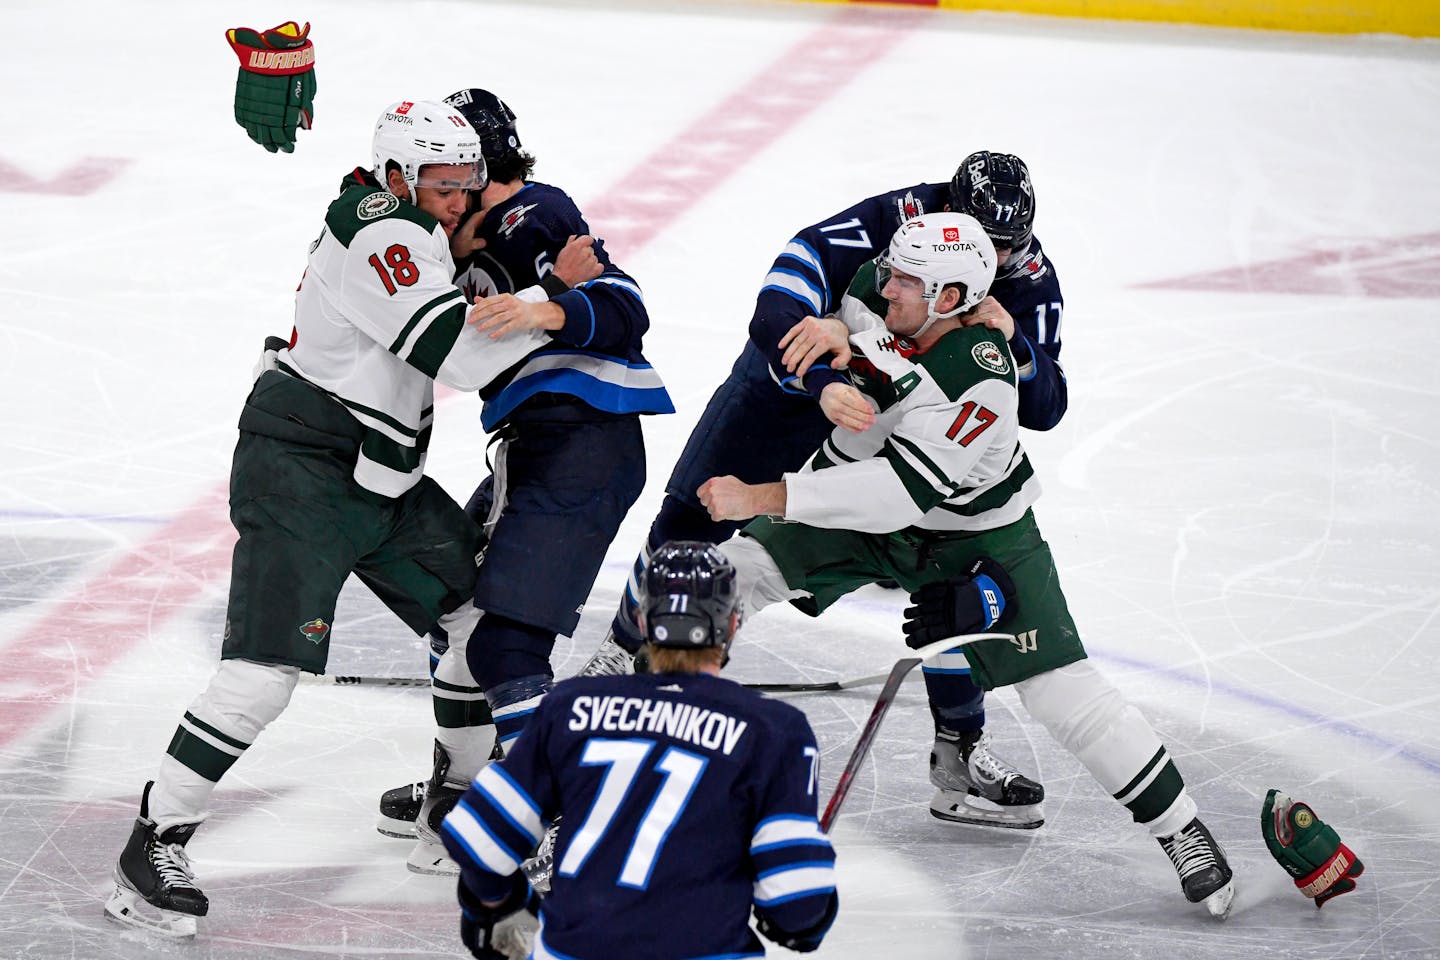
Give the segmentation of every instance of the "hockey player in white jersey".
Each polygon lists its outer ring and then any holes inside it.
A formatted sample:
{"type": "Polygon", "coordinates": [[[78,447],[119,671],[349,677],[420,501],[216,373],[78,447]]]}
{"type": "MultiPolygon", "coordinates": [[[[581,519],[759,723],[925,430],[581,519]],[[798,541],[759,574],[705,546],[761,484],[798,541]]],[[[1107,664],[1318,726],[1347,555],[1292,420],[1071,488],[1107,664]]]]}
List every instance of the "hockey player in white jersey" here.
{"type": "MultiPolygon", "coordinates": [[[[423,470],[430,437],[436,379],[462,392],[480,389],[549,338],[543,331],[515,332],[497,340],[466,326],[467,302],[454,284],[449,239],[465,209],[466,192],[484,186],[485,168],[477,134],[458,112],[444,103],[402,100],[382,112],[373,135],[373,173],[356,171],[329,207],[296,296],[294,327],[288,343],[273,337],[241,414],[231,476],[231,518],[238,532],[219,668],[179,723],[155,778],[141,791],[140,814],[115,869],[116,891],[104,908],[108,917],[175,937],[193,936],[209,905],[192,874],[185,851],[217,783],[288,703],[301,671],[324,673],[338,593],[352,572],[418,634],[438,622],[450,635],[450,648],[436,671],[437,685],[473,687],[464,647],[478,616],[471,600],[481,530],[423,470]]],[[[493,727],[440,727],[436,736],[466,780],[479,771],[494,745],[493,727]]]]}
{"type": "MultiPolygon", "coordinates": [[[[987,625],[997,622],[1013,639],[984,640],[942,656],[940,666],[967,666],[984,689],[1013,684],[1026,708],[1158,841],[1174,865],[1187,898],[1224,917],[1233,898],[1232,870],[1204,824],[1168,752],[1144,717],[1090,664],[1067,607],[1051,555],[1030,511],[1040,489],[1018,437],[1017,367],[1004,337],[982,324],[967,325],[968,313],[984,300],[995,272],[995,248],[978,223],[966,215],[943,213],[908,221],[896,232],[887,254],[859,270],[838,313],[851,349],[850,378],[876,408],[875,426],[861,434],[837,429],[802,470],[773,483],[748,484],[728,476],[709,479],[698,496],[715,519],[758,518],[722,548],[739,570],[742,597],[751,612],[787,599],[814,614],[863,584],[890,577],[915,594],[906,641],[916,647],[955,635],[956,603],[985,604],[987,625]]],[[[966,802],[966,790],[955,790],[954,803],[966,802]]]]}

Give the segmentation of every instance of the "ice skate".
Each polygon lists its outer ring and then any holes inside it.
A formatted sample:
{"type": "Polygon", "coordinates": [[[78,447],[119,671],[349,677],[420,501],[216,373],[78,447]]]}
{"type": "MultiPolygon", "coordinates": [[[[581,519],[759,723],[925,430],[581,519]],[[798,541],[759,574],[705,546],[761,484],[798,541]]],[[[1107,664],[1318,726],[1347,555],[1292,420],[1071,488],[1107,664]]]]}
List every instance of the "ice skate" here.
{"type": "Polygon", "coordinates": [[[1197,818],[1172,836],[1157,839],[1174,866],[1179,877],[1185,897],[1192,903],[1203,903],[1212,916],[1223,919],[1229,914],[1234,898],[1233,873],[1222,849],[1202,822],[1197,818]]]}
{"type": "Polygon", "coordinates": [[[379,802],[380,815],[376,823],[377,831],[386,836],[402,839],[413,839],[416,835],[415,824],[426,796],[427,780],[388,789],[382,795],[379,802]]]}
{"type": "Polygon", "coordinates": [[[438,741],[435,745],[435,764],[433,773],[425,788],[425,795],[414,823],[415,845],[407,859],[407,867],[411,872],[437,876],[459,876],[459,867],[450,858],[441,838],[441,826],[446,815],[453,809],[468,786],[466,782],[449,778],[450,757],[438,741]]]}
{"type": "Polygon", "coordinates": [[[930,780],[939,789],[929,804],[933,817],[951,822],[1019,829],[1035,829],[1043,824],[1043,786],[1025,777],[1009,764],[990,751],[988,734],[981,732],[954,732],[943,730],[938,733],[930,755],[930,780]]]}
{"type": "Polygon", "coordinates": [[[576,676],[620,676],[635,673],[635,657],[615,640],[613,632],[608,632],[601,644],[579,671],[576,676]]]}
{"type": "Polygon", "coordinates": [[[157,833],[155,822],[149,819],[148,801],[153,781],[146,784],[142,793],[140,815],[114,869],[115,890],[104,907],[105,915],[115,921],[176,939],[196,936],[197,918],[208,913],[208,900],[196,884],[184,847],[199,825],[199,821],[177,824],[157,833]]]}

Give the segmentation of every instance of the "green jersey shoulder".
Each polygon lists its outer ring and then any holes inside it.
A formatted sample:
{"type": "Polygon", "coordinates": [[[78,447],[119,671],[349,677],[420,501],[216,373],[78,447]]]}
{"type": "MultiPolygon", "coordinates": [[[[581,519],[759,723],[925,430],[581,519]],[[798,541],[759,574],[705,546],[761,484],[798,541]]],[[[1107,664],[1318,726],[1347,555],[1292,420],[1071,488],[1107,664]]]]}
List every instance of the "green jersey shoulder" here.
{"type": "Polygon", "coordinates": [[[344,190],[328,208],[325,225],[340,244],[348,248],[355,235],[366,226],[381,220],[408,220],[421,226],[428,234],[440,223],[434,217],[408,202],[403,202],[387,191],[379,190],[365,184],[357,184],[344,190]]]}

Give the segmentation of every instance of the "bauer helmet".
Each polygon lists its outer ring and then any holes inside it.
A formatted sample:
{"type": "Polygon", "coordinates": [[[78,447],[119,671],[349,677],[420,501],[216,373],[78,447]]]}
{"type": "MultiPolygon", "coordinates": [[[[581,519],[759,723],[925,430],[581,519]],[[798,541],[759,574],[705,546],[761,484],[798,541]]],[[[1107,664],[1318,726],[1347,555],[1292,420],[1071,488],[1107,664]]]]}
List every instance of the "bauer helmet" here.
{"type": "Polygon", "coordinates": [[[927,302],[927,320],[911,337],[919,337],[938,319],[954,316],[978,304],[987,296],[995,275],[997,258],[994,245],[978,221],[970,215],[946,212],[926,215],[906,222],[895,232],[888,249],[879,262],[876,277],[877,288],[883,291],[896,271],[914,277],[922,283],[921,297],[927,302]],[[961,296],[956,306],[943,313],[936,312],[936,304],[943,290],[950,285],[959,286],[961,296]]]}
{"type": "Polygon", "coordinates": [[[521,144],[515,125],[516,116],[506,103],[489,91],[479,88],[469,88],[452,94],[445,98],[445,102],[461,112],[480,137],[481,148],[488,162],[494,164],[503,159],[520,154],[521,144]]]}
{"type": "Polygon", "coordinates": [[[638,610],[639,623],[647,642],[658,647],[678,649],[728,648],[740,618],[741,606],[734,567],[715,545],[697,541],[669,541],[652,555],[644,573],[638,610]]]}
{"type": "Polygon", "coordinates": [[[996,247],[1022,251],[1032,236],[1035,211],[1035,199],[1027,166],[1018,156],[981,150],[966,157],[957,170],[950,184],[950,207],[952,211],[967,214],[975,218],[990,236],[996,247]]]}
{"type": "Polygon", "coordinates": [[[387,166],[392,162],[397,165],[414,201],[421,167],[432,164],[473,166],[473,175],[454,185],[466,189],[482,189],[487,181],[486,167],[478,135],[465,118],[453,107],[444,102],[422,101],[399,101],[386,108],[377,121],[373,139],[374,174],[383,185],[387,184],[387,166]]]}

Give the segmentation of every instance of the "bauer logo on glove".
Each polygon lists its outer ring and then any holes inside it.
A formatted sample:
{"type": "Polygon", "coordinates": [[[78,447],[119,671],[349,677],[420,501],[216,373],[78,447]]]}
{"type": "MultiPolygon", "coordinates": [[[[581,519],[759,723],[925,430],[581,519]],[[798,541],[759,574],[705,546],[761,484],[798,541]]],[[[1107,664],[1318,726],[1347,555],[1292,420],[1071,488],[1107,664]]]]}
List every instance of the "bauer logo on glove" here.
{"type": "Polygon", "coordinates": [[[249,28],[233,28],[227,31],[227,38],[239,59],[240,65],[236,86],[234,106],[235,118],[251,138],[271,152],[293,152],[297,129],[311,129],[313,117],[313,102],[317,87],[314,72],[314,47],[308,38],[310,23],[300,26],[291,20],[261,33],[249,28]]]}
{"type": "Polygon", "coordinates": [[[1320,908],[1330,898],[1353,891],[1356,887],[1356,879],[1364,872],[1364,865],[1340,839],[1334,830],[1322,821],[1308,805],[1294,800],[1274,788],[1267,792],[1261,814],[1262,835],[1272,856],[1293,878],[1296,886],[1320,908]]]}

